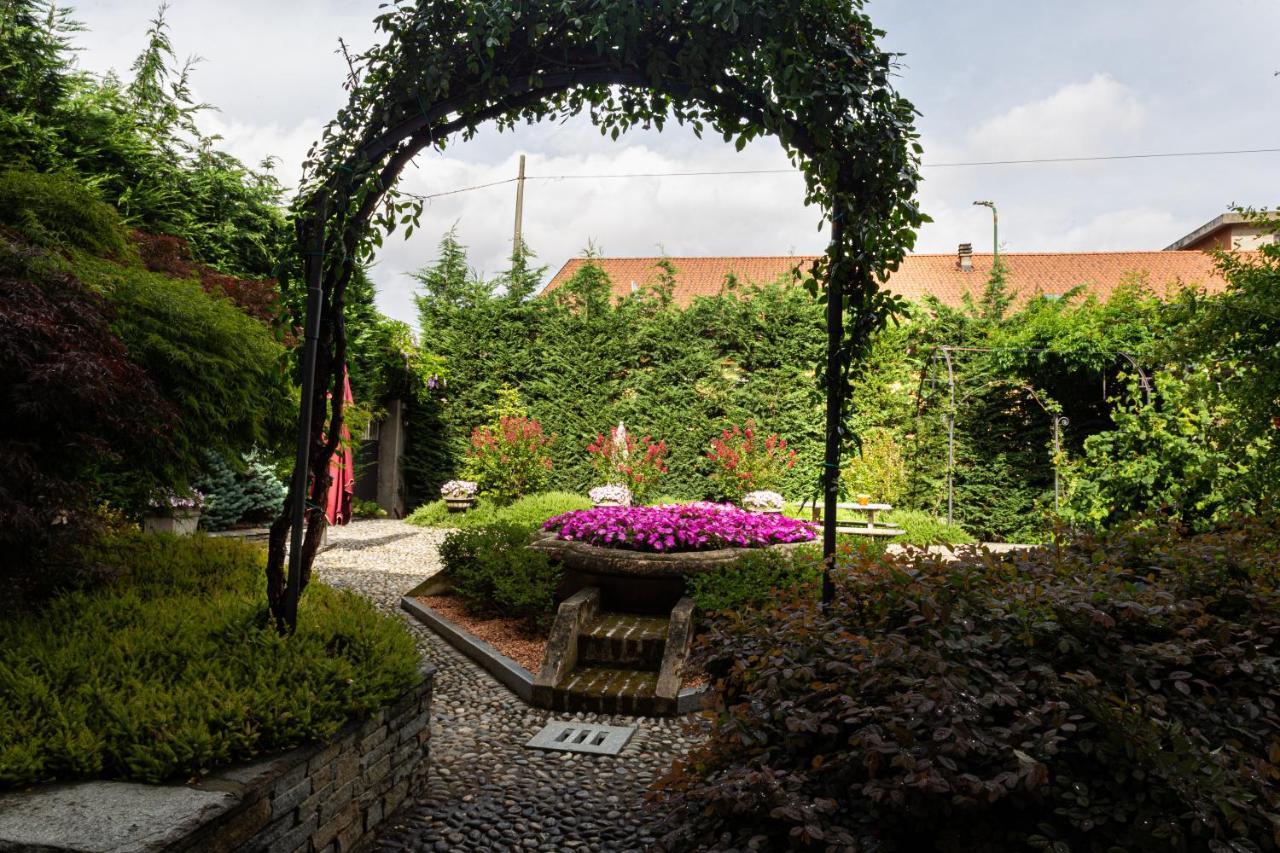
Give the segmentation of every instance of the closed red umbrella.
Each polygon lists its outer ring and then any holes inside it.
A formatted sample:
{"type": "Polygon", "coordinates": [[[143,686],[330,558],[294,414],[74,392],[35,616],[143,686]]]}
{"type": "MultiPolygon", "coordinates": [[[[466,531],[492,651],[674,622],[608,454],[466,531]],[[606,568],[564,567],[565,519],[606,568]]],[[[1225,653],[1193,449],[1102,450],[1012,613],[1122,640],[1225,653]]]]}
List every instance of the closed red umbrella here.
{"type": "MultiPolygon", "coordinates": [[[[344,422],[342,429],[342,442],[332,458],[330,464],[331,483],[326,497],[325,508],[328,521],[331,525],[345,525],[350,521],[352,501],[355,484],[353,455],[351,449],[350,434],[344,422]]],[[[348,376],[344,369],[344,404],[349,408],[354,401],[348,376]]]]}

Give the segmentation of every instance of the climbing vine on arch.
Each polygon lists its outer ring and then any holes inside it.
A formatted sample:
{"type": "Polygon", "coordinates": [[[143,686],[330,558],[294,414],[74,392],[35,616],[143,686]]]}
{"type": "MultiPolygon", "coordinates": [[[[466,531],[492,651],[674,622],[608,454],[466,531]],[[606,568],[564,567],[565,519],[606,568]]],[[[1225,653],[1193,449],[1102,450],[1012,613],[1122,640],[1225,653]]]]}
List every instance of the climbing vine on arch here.
{"type": "Polygon", "coordinates": [[[840,449],[847,440],[848,392],[875,332],[902,306],[878,287],[914,243],[916,229],[925,219],[913,199],[920,176],[913,107],[891,85],[895,57],[883,50],[861,0],[485,0],[398,0],[375,20],[384,42],[350,60],[349,100],[312,149],[296,207],[298,253],[309,288],[317,291],[315,386],[305,458],[312,473],[305,540],[295,531],[300,559],[284,576],[285,540],[294,522],[298,487],[272,530],[267,584],[273,611],[283,624],[292,624],[324,522],[318,506],[329,485],[327,470],[342,420],[342,393],[336,393],[346,352],[342,314],[345,289],[356,267],[371,257],[387,235],[419,225],[422,203],[395,191],[396,179],[417,153],[471,138],[483,122],[494,122],[499,129],[586,113],[601,131],[615,138],[632,127],[661,128],[669,121],[719,135],[739,148],[765,135],[776,137],[806,181],[805,203],[817,206],[832,229],[828,252],[812,269],[828,305],[829,349],[817,375],[828,401],[825,490],[834,502],[840,449]]]}

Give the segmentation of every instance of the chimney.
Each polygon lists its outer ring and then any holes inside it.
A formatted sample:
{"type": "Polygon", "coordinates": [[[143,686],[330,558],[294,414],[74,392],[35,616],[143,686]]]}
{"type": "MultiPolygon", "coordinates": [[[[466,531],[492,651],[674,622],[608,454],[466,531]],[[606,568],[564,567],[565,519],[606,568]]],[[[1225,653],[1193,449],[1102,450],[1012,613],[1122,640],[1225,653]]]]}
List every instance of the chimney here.
{"type": "Polygon", "coordinates": [[[974,267],[973,262],[973,248],[971,243],[960,243],[958,249],[957,268],[965,272],[973,271],[974,267]]]}

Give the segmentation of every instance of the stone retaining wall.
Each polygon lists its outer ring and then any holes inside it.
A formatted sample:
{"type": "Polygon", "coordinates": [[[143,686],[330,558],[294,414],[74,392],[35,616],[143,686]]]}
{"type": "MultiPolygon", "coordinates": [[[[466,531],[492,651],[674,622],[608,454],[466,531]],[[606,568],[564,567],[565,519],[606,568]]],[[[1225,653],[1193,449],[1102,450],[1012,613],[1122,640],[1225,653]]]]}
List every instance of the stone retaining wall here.
{"type": "Polygon", "coordinates": [[[0,850],[78,851],[127,849],[133,851],[262,851],[266,853],[343,853],[356,847],[404,802],[425,789],[429,760],[430,710],[434,670],[423,669],[421,684],[366,720],[349,724],[326,744],[303,747],[252,764],[221,770],[187,786],[150,786],[106,781],[54,786],[0,797],[0,850]]]}

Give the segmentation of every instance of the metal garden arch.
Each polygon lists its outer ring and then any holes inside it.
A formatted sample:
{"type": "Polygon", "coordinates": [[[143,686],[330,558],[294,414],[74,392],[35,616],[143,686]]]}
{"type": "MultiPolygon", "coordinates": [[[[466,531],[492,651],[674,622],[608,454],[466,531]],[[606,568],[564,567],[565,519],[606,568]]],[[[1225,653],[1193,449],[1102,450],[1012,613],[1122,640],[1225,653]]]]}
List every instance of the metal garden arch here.
{"type": "Polygon", "coordinates": [[[307,581],[324,523],[318,506],[329,485],[327,471],[343,418],[341,393],[335,393],[347,352],[342,310],[345,289],[355,267],[369,257],[388,232],[417,225],[422,205],[395,192],[396,179],[419,152],[473,136],[481,123],[494,121],[500,129],[587,112],[603,133],[616,136],[634,126],[657,127],[672,119],[699,133],[710,128],[740,148],[760,135],[776,136],[806,180],[806,203],[818,205],[832,229],[827,253],[811,270],[827,306],[828,348],[817,373],[826,397],[824,492],[828,505],[824,552],[833,555],[840,452],[847,440],[848,388],[855,379],[872,335],[903,306],[878,287],[914,243],[916,229],[925,219],[914,202],[920,167],[913,108],[890,84],[896,58],[878,47],[879,32],[864,13],[862,0],[423,0],[397,0],[376,21],[385,42],[350,60],[349,101],[311,151],[295,210],[297,258],[308,293],[298,452],[290,497],[271,531],[267,581],[272,613],[286,630],[296,624],[298,598],[307,581]]]}

